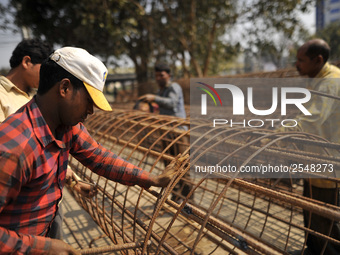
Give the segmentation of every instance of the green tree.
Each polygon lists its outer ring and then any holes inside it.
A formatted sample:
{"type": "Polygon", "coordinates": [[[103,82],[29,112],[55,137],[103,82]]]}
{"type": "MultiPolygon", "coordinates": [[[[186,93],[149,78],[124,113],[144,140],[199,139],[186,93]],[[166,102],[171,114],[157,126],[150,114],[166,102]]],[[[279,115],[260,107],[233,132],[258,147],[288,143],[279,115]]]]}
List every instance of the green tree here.
{"type": "MultiPolygon", "coordinates": [[[[128,56],[134,63],[138,81],[142,83],[148,80],[150,73],[155,62],[161,59],[174,63],[181,63],[183,75],[192,76],[204,76],[217,74],[222,64],[231,60],[243,49],[249,48],[253,53],[267,51],[269,55],[277,54],[278,57],[282,55],[282,49],[288,45],[276,45],[273,34],[280,32],[284,38],[289,38],[290,42],[297,40],[295,35],[300,23],[296,18],[297,13],[307,11],[307,7],[315,1],[309,0],[283,0],[271,1],[249,0],[238,1],[234,0],[212,0],[208,1],[186,0],[105,0],[10,0],[10,8],[13,12],[16,26],[28,26],[35,36],[44,38],[57,45],[70,45],[82,47],[94,54],[100,55],[108,65],[112,55],[118,59],[122,56],[128,56]],[[241,37],[241,31],[246,31],[245,37],[241,37]]],[[[140,88],[139,93],[143,93],[146,88],[140,88]]]]}
{"type": "MultiPolygon", "coordinates": [[[[32,30],[34,36],[43,37],[52,44],[63,45],[77,45],[85,48],[91,52],[100,55],[105,60],[112,55],[118,55],[122,53],[122,46],[115,39],[121,38],[110,29],[115,25],[112,23],[108,14],[115,13],[119,13],[119,2],[109,11],[105,1],[98,2],[86,0],[82,1],[68,0],[37,0],[33,1],[27,0],[10,0],[10,7],[15,8],[15,22],[18,27],[27,26],[32,30]]],[[[114,32],[120,32],[115,29],[114,32]]]]}
{"type": "Polygon", "coordinates": [[[336,62],[340,61],[340,21],[336,22],[334,22],[330,24],[323,29],[319,31],[317,31],[316,36],[325,40],[329,45],[331,49],[331,61],[336,61],[336,62]]]}
{"type": "Polygon", "coordinates": [[[174,58],[180,60],[185,71],[199,77],[207,76],[209,73],[213,57],[215,62],[222,60],[236,54],[235,47],[231,47],[230,43],[222,38],[225,34],[230,26],[234,25],[238,16],[237,11],[236,1],[227,0],[196,1],[198,0],[179,1],[173,0],[161,0],[159,4],[164,11],[160,12],[158,19],[161,23],[161,26],[158,26],[155,33],[161,38],[167,38],[160,41],[170,53],[174,58]],[[186,67],[188,62],[191,67],[186,67]]]}
{"type": "MultiPolygon", "coordinates": [[[[152,32],[154,23],[152,16],[154,5],[151,1],[101,0],[85,0],[81,1],[71,0],[10,0],[10,6],[16,10],[15,15],[15,21],[18,26],[26,25],[32,30],[34,35],[38,37],[43,37],[52,43],[59,45],[66,45],[82,47],[86,49],[93,54],[101,56],[106,64],[111,64],[109,60],[112,55],[118,60],[122,56],[127,56],[134,62],[138,82],[142,83],[146,82],[149,76],[148,71],[148,65],[153,52],[152,48],[153,42],[152,32]],[[149,11],[145,12],[148,7],[149,11]]],[[[146,89],[140,88],[139,95],[146,89]]]]}
{"type": "Polygon", "coordinates": [[[240,21],[244,24],[244,29],[242,34],[243,41],[246,48],[259,59],[265,59],[274,63],[279,68],[283,68],[289,65],[286,60],[290,61],[290,52],[295,45],[304,42],[309,35],[307,31],[304,27],[299,18],[302,13],[310,12],[310,8],[315,6],[315,0],[301,0],[297,1],[293,0],[273,1],[267,1],[256,0],[252,1],[245,1],[243,9],[245,14],[240,21]]]}

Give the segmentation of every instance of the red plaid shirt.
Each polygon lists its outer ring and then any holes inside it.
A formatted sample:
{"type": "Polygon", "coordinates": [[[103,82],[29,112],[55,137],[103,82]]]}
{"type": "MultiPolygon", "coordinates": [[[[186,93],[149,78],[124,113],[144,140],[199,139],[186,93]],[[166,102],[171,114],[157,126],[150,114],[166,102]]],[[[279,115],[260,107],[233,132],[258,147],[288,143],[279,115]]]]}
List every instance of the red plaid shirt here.
{"type": "Polygon", "coordinates": [[[69,153],[94,172],[109,179],[128,185],[139,185],[145,188],[149,188],[149,173],[129,163],[103,147],[94,140],[88,133],[85,127],[80,123],[73,127],[65,127],[57,130],[57,139],[53,136],[33,98],[28,104],[24,106],[16,113],[8,118],[0,127],[0,251],[18,254],[42,254],[49,250],[50,244],[49,238],[44,237],[47,233],[51,223],[58,209],[58,204],[62,197],[62,189],[64,185],[69,153]]]}

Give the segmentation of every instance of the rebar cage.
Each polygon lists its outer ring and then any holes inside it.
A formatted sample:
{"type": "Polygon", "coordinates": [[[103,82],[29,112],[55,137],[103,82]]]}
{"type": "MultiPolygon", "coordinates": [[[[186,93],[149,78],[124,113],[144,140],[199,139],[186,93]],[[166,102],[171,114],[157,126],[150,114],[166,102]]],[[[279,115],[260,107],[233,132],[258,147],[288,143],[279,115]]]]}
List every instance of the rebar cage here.
{"type": "MultiPolygon", "coordinates": [[[[71,157],[70,166],[82,179],[97,183],[98,194],[91,200],[74,193],[78,201],[111,240],[116,247],[131,245],[131,249],[120,251],[124,254],[287,254],[295,249],[304,251],[306,235],[314,235],[328,242],[340,244],[340,242],[326,234],[317,232],[304,225],[302,210],[328,218],[332,224],[340,221],[340,209],[337,205],[328,204],[303,196],[303,179],[295,176],[280,178],[241,178],[236,174],[229,176],[212,176],[208,173],[197,175],[192,170],[194,165],[203,158],[215,156],[225,162],[231,162],[238,167],[253,164],[285,162],[297,162],[307,164],[314,162],[332,164],[339,170],[340,161],[331,151],[338,151],[339,145],[328,142],[319,137],[303,133],[277,133],[267,130],[260,130],[220,128],[211,132],[205,123],[198,121],[158,115],[132,110],[115,110],[111,112],[98,112],[90,117],[85,124],[91,135],[104,146],[130,162],[156,175],[160,174],[177,153],[190,153],[190,157],[182,163],[176,175],[166,189],[152,188],[145,190],[137,186],[128,187],[96,175],[71,157]],[[307,152],[303,146],[322,148],[324,153],[307,152]],[[203,142],[190,145],[190,135],[203,142]],[[283,142],[290,143],[287,147],[278,146],[283,142]]],[[[329,175],[328,179],[337,187],[339,180],[329,175]]]]}

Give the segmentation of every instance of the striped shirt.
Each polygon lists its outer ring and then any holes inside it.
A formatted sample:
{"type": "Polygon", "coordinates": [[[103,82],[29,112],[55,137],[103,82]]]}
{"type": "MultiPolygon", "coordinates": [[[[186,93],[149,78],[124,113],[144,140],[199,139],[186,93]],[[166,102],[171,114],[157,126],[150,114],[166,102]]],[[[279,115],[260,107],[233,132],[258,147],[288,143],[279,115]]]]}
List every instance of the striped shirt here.
{"type": "Polygon", "coordinates": [[[145,188],[149,188],[149,173],[120,158],[96,142],[88,133],[82,122],[72,127],[61,127],[56,132],[56,137],[53,136],[40,111],[34,97],[30,102],[3,122],[0,126],[0,252],[10,252],[40,254],[46,253],[50,246],[49,238],[44,237],[47,233],[58,209],[58,204],[62,197],[62,189],[64,185],[69,153],[94,172],[111,180],[128,185],[138,185],[145,188]]]}

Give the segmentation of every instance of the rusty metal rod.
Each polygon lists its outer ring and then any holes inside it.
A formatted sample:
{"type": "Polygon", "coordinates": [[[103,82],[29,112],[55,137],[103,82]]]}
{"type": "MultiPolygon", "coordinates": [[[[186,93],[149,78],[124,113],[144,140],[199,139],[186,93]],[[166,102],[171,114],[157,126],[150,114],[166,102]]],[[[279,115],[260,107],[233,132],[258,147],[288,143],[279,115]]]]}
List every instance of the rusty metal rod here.
{"type": "Polygon", "coordinates": [[[99,254],[109,252],[126,250],[139,248],[145,245],[144,244],[143,242],[134,242],[132,243],[126,243],[119,245],[115,245],[102,247],[96,248],[88,248],[79,250],[81,254],[88,255],[95,254],[99,254]]]}
{"type": "Polygon", "coordinates": [[[330,98],[338,100],[340,100],[340,97],[333,95],[332,95],[318,91],[313,90],[309,89],[309,91],[313,94],[321,96],[330,98]]]}
{"type": "MultiPolygon", "coordinates": [[[[229,240],[235,240],[232,242],[239,242],[241,248],[241,243],[247,243],[251,244],[251,247],[255,247],[260,250],[265,252],[265,254],[281,254],[276,251],[271,248],[273,247],[268,247],[248,235],[246,231],[242,231],[242,232],[235,228],[231,226],[229,226],[213,216],[210,216],[208,221],[209,223],[209,230],[222,238],[226,238],[226,233],[230,234],[236,238],[236,239],[228,237],[229,240]],[[236,241],[238,237],[243,240],[236,241]],[[221,232],[222,229],[225,233],[221,232]]],[[[182,215],[186,215],[189,218],[196,221],[197,223],[202,224],[206,213],[196,207],[192,205],[187,205],[182,211],[182,215]]],[[[178,210],[179,206],[174,202],[167,199],[165,203],[178,210]]],[[[155,196],[157,196],[158,193],[150,189],[146,191],[155,196]]],[[[247,252],[250,254],[254,254],[251,248],[247,248],[247,252]]]]}
{"type": "Polygon", "coordinates": [[[234,179],[234,182],[239,185],[239,186],[252,191],[259,192],[265,195],[274,199],[277,199],[302,208],[310,211],[321,216],[328,218],[335,221],[340,221],[340,210],[336,210],[325,206],[322,206],[318,204],[313,204],[301,198],[292,196],[287,194],[285,194],[263,187],[247,182],[241,179],[234,179]]]}
{"type": "MultiPolygon", "coordinates": [[[[134,218],[132,213],[126,208],[118,201],[111,196],[113,195],[106,193],[103,189],[102,191],[103,193],[121,209],[127,215],[132,219],[134,218]]],[[[139,219],[136,219],[136,223],[144,230],[147,230],[148,228],[148,227],[144,222],[139,219]]],[[[164,247],[170,254],[178,254],[172,247],[167,244],[165,244],[164,247]]],[[[158,241],[160,238],[157,234],[153,233],[152,237],[156,240],[158,241]]]]}

